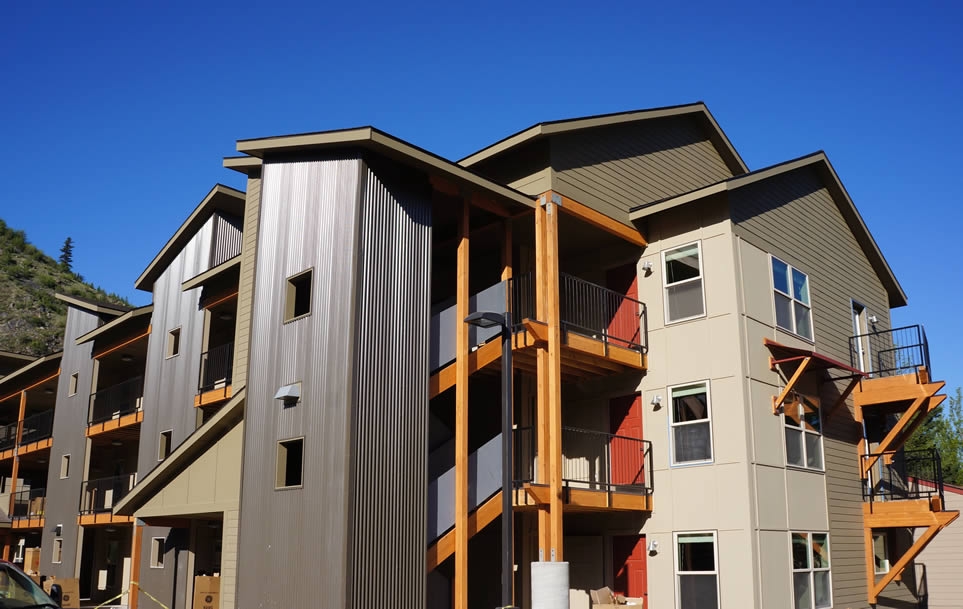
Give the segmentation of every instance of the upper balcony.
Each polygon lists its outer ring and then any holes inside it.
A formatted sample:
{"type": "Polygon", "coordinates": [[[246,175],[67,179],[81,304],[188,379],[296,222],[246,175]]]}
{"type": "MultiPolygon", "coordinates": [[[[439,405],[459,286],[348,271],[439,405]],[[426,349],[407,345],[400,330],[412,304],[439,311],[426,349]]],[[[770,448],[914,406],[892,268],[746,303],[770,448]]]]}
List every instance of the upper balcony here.
{"type": "Polygon", "coordinates": [[[129,516],[117,516],[112,513],[113,506],[129,493],[136,484],[136,474],[132,473],[96,479],[83,481],[82,486],[78,520],[78,524],[85,526],[100,524],[127,523],[133,521],[129,516]]]}
{"type": "Polygon", "coordinates": [[[15,529],[38,528],[43,528],[45,522],[44,517],[46,494],[44,488],[33,488],[16,492],[13,496],[13,509],[10,515],[12,520],[11,526],[15,529]]]}
{"type": "Polygon", "coordinates": [[[86,434],[89,437],[140,424],[143,420],[142,402],[143,398],[143,377],[139,376],[101,390],[90,395],[88,413],[88,428],[86,434]]]}
{"type": "Polygon", "coordinates": [[[205,350],[200,356],[197,392],[194,403],[196,407],[218,406],[232,396],[232,381],[237,302],[236,292],[206,305],[206,324],[207,332],[204,342],[205,350]]]}

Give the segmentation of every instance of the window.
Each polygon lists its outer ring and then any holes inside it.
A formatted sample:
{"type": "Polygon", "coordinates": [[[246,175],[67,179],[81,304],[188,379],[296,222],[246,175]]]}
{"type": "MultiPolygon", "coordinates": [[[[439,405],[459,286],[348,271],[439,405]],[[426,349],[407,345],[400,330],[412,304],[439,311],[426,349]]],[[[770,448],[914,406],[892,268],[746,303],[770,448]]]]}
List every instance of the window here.
{"type": "Polygon", "coordinates": [[[150,563],[150,568],[159,569],[164,567],[165,538],[161,537],[153,537],[151,540],[150,563]]]}
{"type": "Polygon", "coordinates": [[[886,532],[875,532],[873,535],[874,561],[875,565],[874,574],[884,574],[889,572],[890,568],[890,564],[888,558],[888,541],[886,532]]]}
{"type": "Polygon", "coordinates": [[[671,399],[670,425],[671,429],[671,461],[673,465],[712,462],[712,452],[711,418],[708,385],[707,381],[688,385],[669,388],[671,399]]]}
{"type": "Polygon", "coordinates": [[[828,608],[832,606],[829,539],[828,533],[799,533],[793,532],[791,536],[794,605],[794,609],[815,609],[828,608]]]}
{"type": "Polygon", "coordinates": [[[701,260],[701,244],[697,242],[663,252],[665,303],[665,322],[670,323],[705,316],[705,307],[701,260]]]}
{"type": "Polygon", "coordinates": [[[167,341],[166,356],[169,358],[178,355],[179,349],[181,329],[177,328],[168,333],[167,341]]]}
{"type": "Polygon", "coordinates": [[[303,451],[303,438],[278,441],[277,458],[276,489],[299,487],[302,485],[303,451]]]}
{"type": "Polygon", "coordinates": [[[719,607],[718,574],[716,544],[716,534],[712,532],[702,532],[698,533],[679,533],[675,534],[676,562],[677,609],[710,609],[719,607]]]}
{"type": "Polygon", "coordinates": [[[78,390],[79,378],[79,372],[76,372],[70,375],[69,384],[68,396],[72,396],[76,394],[78,390]]]}
{"type": "Polygon", "coordinates": [[[63,541],[61,537],[56,537],[53,542],[52,558],[51,559],[52,563],[56,564],[60,564],[62,561],[62,549],[63,541]]]}
{"type": "Polygon", "coordinates": [[[163,461],[169,456],[171,452],[172,430],[168,430],[160,433],[159,437],[158,452],[158,461],[163,461]]]}
{"type": "Polygon", "coordinates": [[[784,329],[810,341],[813,341],[813,334],[808,276],[775,257],[771,257],[771,261],[774,295],[775,319],[777,327],[784,329]]]}
{"type": "Polygon", "coordinates": [[[823,470],[823,449],[821,429],[821,418],[819,408],[812,405],[807,399],[803,398],[786,403],[784,414],[787,464],[798,467],[819,470],[823,470]]]}
{"type": "Polygon", "coordinates": [[[285,316],[284,318],[285,322],[307,315],[311,312],[312,269],[291,277],[287,281],[285,316]]]}
{"type": "Polygon", "coordinates": [[[60,479],[66,479],[69,477],[70,455],[63,455],[61,460],[60,475],[60,479]]]}

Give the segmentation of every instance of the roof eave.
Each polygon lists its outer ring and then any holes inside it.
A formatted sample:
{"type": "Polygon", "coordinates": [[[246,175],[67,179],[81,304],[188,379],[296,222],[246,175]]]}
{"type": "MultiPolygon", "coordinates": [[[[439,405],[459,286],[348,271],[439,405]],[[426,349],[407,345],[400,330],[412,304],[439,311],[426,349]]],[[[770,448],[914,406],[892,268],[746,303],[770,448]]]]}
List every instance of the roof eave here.
{"type": "Polygon", "coordinates": [[[58,361],[62,358],[64,352],[60,351],[55,353],[46,355],[36,359],[25,366],[1,378],[0,379],[0,387],[7,385],[17,378],[47,363],[58,361]]]}
{"type": "Polygon", "coordinates": [[[115,319],[79,337],[75,341],[75,345],[80,345],[95,339],[100,336],[109,331],[122,326],[132,319],[140,317],[153,312],[153,304],[134,309],[115,319]]]}

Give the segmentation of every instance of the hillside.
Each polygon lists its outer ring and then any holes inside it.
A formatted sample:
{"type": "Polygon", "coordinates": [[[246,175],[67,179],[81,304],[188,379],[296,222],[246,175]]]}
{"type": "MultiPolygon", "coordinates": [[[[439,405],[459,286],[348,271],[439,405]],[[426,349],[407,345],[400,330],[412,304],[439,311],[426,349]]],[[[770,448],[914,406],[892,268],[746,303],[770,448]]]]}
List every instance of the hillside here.
{"type": "Polygon", "coordinates": [[[13,230],[0,219],[0,351],[9,351],[37,356],[59,351],[62,347],[62,337],[66,320],[66,304],[54,296],[59,293],[119,304],[129,304],[123,299],[85,282],[81,276],[69,270],[31,244],[23,231],[13,230]]]}

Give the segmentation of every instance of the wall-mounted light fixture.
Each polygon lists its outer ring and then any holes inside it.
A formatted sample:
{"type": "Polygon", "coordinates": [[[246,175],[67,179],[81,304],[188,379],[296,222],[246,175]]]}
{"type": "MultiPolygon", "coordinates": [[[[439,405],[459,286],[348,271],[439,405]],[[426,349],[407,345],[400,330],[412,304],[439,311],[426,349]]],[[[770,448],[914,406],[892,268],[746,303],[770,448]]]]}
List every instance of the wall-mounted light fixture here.
{"type": "Polygon", "coordinates": [[[652,398],[651,402],[650,402],[654,409],[659,410],[657,409],[661,408],[662,398],[660,395],[657,395],[652,398]]]}
{"type": "Polygon", "coordinates": [[[652,273],[653,269],[653,263],[650,261],[643,262],[641,267],[644,274],[647,276],[652,273]]]}
{"type": "Polygon", "coordinates": [[[125,363],[129,363],[134,361],[134,357],[132,355],[124,353],[121,357],[121,361],[125,363]]]}
{"type": "Polygon", "coordinates": [[[647,545],[647,549],[649,553],[653,554],[658,552],[659,542],[655,540],[650,540],[647,545]]]}

